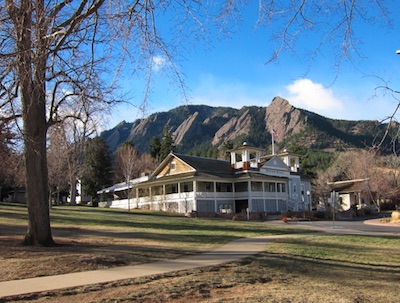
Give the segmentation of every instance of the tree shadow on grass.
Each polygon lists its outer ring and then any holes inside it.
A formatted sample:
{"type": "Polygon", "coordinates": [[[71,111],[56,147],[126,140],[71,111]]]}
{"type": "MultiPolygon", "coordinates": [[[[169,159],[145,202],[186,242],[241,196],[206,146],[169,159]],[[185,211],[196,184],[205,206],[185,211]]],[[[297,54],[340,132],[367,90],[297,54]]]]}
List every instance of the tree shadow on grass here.
{"type": "Polygon", "coordinates": [[[327,278],[339,281],[341,273],[345,273],[352,272],[360,277],[366,277],[371,276],[372,273],[377,274],[384,274],[398,280],[400,277],[400,267],[389,264],[376,264],[339,260],[331,259],[313,258],[301,256],[275,253],[264,252],[254,257],[249,257],[259,266],[263,266],[274,269],[275,268],[288,273],[293,274],[312,276],[315,278],[327,278]]]}

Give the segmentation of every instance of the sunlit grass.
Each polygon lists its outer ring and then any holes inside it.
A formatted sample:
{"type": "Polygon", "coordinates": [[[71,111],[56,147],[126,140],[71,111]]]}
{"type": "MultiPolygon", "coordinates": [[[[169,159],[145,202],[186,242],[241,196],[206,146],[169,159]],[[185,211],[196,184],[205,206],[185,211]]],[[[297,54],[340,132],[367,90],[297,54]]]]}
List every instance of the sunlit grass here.
{"type": "MultiPolygon", "coordinates": [[[[64,228],[71,227],[84,229],[87,228],[94,228],[105,229],[116,232],[121,231],[128,232],[140,238],[155,241],[159,240],[163,242],[168,241],[211,244],[225,243],[241,237],[250,237],[269,234],[304,233],[308,231],[300,230],[296,231],[292,229],[281,227],[272,227],[260,222],[235,221],[224,219],[198,218],[187,218],[182,215],[168,213],[144,211],[137,210],[129,212],[125,210],[98,208],[79,206],[54,206],[50,212],[52,226],[56,228],[64,228]]],[[[0,204],[0,216],[2,224],[27,225],[27,208],[21,206],[0,204]]]]}
{"type": "Polygon", "coordinates": [[[383,264],[400,265],[400,237],[381,237],[371,236],[349,235],[317,235],[309,236],[303,235],[292,239],[281,239],[272,243],[268,247],[269,251],[276,254],[283,253],[289,256],[295,256],[313,259],[318,259],[350,262],[362,264],[373,264],[378,265],[383,264]]]}

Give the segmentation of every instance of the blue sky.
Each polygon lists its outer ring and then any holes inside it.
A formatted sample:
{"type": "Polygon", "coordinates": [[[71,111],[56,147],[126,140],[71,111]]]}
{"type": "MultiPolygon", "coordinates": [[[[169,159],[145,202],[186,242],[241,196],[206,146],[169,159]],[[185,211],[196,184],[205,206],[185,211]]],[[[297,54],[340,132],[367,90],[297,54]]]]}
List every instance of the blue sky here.
{"type": "MultiPolygon", "coordinates": [[[[334,66],[338,62],[334,56],[337,51],[326,46],[319,55],[313,58],[307,55],[308,46],[318,42],[319,36],[315,35],[299,38],[295,53],[283,53],[276,62],[266,64],[274,46],[266,29],[256,27],[257,11],[250,8],[243,13],[243,20],[229,38],[209,37],[213,42],[209,45],[201,44],[190,49],[179,62],[179,67],[184,77],[189,100],[184,100],[178,86],[172,85],[168,74],[164,73],[163,65],[170,64],[162,57],[156,57],[153,78],[152,91],[145,114],[134,106],[140,103],[144,82],[137,79],[126,80],[121,85],[130,87],[130,91],[135,92],[135,98],[131,99],[132,106],[120,106],[115,108],[106,128],[113,127],[122,120],[129,122],[155,112],[166,111],[184,104],[204,104],[214,106],[227,106],[238,108],[247,105],[268,106],[275,96],[280,96],[288,100],[293,106],[309,110],[330,118],[353,120],[381,120],[391,114],[398,102],[385,90],[377,90],[377,86],[387,85],[400,91],[400,55],[396,55],[396,50],[400,48],[400,25],[395,19],[391,29],[382,24],[355,24],[356,33],[362,43],[358,48],[363,56],[353,56],[355,63],[345,62],[339,65],[339,72],[334,66]]],[[[399,17],[400,9],[394,3],[391,18],[399,17]]]]}

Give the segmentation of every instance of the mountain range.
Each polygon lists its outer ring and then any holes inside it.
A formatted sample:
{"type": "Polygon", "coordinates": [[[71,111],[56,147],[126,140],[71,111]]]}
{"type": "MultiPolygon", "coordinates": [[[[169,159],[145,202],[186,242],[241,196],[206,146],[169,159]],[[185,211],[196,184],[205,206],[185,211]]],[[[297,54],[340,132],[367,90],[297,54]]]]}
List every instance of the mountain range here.
{"type": "MultiPolygon", "coordinates": [[[[247,106],[237,109],[229,107],[214,107],[203,105],[185,105],[163,112],[154,113],[146,118],[138,119],[133,122],[121,122],[113,128],[102,133],[101,137],[106,141],[113,152],[125,141],[131,141],[139,152],[145,152],[150,150],[149,144],[151,139],[156,136],[161,137],[165,125],[168,125],[173,136],[176,148],[181,153],[195,154],[196,150],[217,150],[226,142],[230,142],[236,145],[241,144],[245,141],[250,145],[271,150],[272,137],[271,132],[273,132],[277,150],[297,146],[319,150],[331,151],[370,147],[380,142],[388,125],[375,121],[368,120],[356,121],[330,119],[313,112],[294,107],[286,100],[280,97],[275,97],[267,107],[247,106]]],[[[391,137],[387,137],[385,143],[388,147],[391,137]]]]}

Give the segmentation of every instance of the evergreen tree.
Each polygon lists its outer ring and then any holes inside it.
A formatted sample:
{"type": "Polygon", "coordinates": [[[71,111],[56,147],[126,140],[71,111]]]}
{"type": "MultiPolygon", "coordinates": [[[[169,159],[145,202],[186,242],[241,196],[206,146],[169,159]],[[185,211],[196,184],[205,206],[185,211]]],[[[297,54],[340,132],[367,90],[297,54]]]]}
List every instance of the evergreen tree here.
{"type": "Polygon", "coordinates": [[[158,161],[160,153],[161,147],[161,141],[159,137],[157,136],[153,137],[152,136],[150,143],[150,155],[155,159],[158,161]]]}
{"type": "Polygon", "coordinates": [[[170,131],[170,127],[167,125],[165,125],[163,130],[163,134],[162,141],[160,147],[160,151],[159,155],[158,160],[161,161],[167,157],[169,153],[174,151],[175,150],[174,141],[172,135],[170,131]]]}
{"type": "Polygon", "coordinates": [[[84,153],[84,165],[82,177],[82,181],[84,185],[85,194],[92,197],[92,201],[97,195],[97,191],[101,189],[112,184],[112,161],[111,154],[109,150],[108,146],[104,140],[99,137],[97,137],[89,141],[88,140],[84,153]]]}
{"type": "Polygon", "coordinates": [[[229,160],[230,158],[230,149],[231,151],[234,147],[234,145],[232,141],[230,140],[226,140],[222,145],[220,149],[220,157],[225,160],[229,160]]]}

